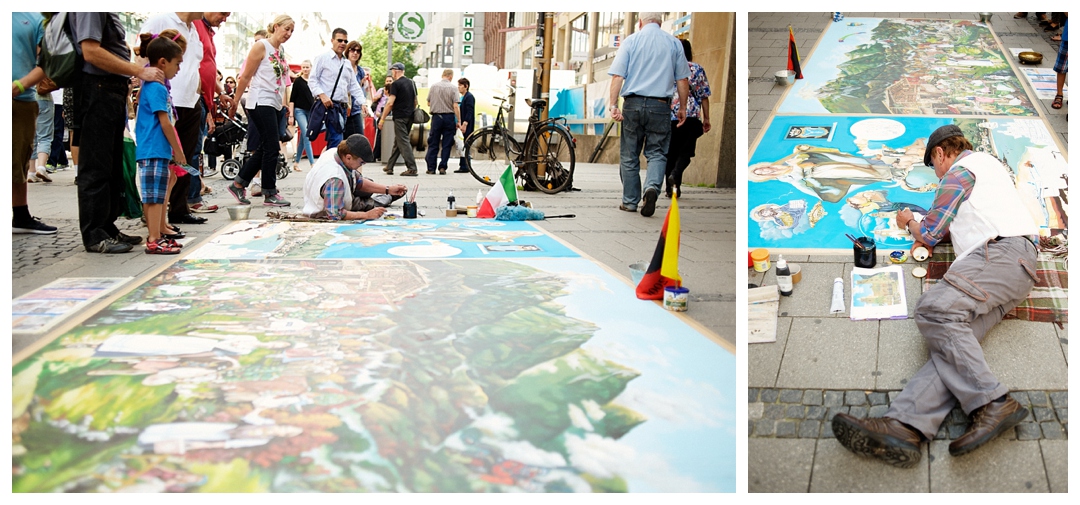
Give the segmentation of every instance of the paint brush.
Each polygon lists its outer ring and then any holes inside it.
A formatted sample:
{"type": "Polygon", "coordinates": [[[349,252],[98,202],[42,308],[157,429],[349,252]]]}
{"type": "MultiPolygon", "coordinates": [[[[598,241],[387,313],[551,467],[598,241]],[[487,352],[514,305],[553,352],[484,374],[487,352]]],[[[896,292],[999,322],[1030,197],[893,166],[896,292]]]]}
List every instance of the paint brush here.
{"type": "Polygon", "coordinates": [[[846,237],[850,240],[861,250],[866,250],[865,246],[856,238],[850,234],[845,234],[846,237]]]}

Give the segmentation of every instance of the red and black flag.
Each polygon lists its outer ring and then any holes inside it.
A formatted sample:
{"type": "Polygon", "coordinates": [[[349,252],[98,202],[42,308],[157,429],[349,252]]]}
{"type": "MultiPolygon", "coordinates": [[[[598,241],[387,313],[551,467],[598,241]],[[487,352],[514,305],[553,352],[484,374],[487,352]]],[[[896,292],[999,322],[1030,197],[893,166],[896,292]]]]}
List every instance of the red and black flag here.
{"type": "Polygon", "coordinates": [[[802,79],[803,77],[801,70],[800,60],[796,43],[794,36],[792,27],[789,25],[789,56],[787,65],[787,69],[794,72],[796,79],[802,79]]]}
{"type": "Polygon", "coordinates": [[[639,299],[650,300],[659,300],[663,299],[665,287],[672,286],[679,287],[681,283],[681,278],[678,271],[679,246],[681,229],[677,199],[673,196],[671,206],[666,217],[657,246],[646,272],[636,288],[636,295],[639,299]]]}

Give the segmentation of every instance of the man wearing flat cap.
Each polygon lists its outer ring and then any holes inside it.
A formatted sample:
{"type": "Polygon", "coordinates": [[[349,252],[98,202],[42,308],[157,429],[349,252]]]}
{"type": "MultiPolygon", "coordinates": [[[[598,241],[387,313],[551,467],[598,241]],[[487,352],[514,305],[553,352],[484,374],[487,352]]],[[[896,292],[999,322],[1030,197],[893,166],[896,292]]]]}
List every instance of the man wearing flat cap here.
{"type": "Polygon", "coordinates": [[[989,369],[980,344],[986,333],[1025,298],[1035,284],[1038,228],[1010,178],[1008,168],[991,155],[975,151],[956,125],[945,125],[931,133],[924,156],[924,165],[933,167],[940,180],[931,211],[919,222],[907,208],[897,214],[895,223],[910,232],[918,245],[934,246],[949,235],[957,256],[942,280],[921,296],[914,314],[916,322],[929,350],[930,359],[908,382],[882,418],[860,419],[841,413],[832,418],[832,427],[837,440],[846,448],[858,454],[881,459],[897,467],[916,467],[922,455],[921,441],[933,439],[942,421],[958,401],[971,421],[966,433],[949,443],[950,456],[960,456],[969,453],[1020,423],[1029,413],[1008,392],[989,369]]]}
{"type": "Polygon", "coordinates": [[[304,214],[316,218],[328,218],[334,220],[354,220],[377,219],[385,213],[385,207],[406,193],[406,187],[402,185],[386,186],[365,178],[361,175],[361,166],[374,160],[369,142],[363,135],[354,134],[338,145],[336,149],[324,152],[307,174],[304,185],[304,214]]]}

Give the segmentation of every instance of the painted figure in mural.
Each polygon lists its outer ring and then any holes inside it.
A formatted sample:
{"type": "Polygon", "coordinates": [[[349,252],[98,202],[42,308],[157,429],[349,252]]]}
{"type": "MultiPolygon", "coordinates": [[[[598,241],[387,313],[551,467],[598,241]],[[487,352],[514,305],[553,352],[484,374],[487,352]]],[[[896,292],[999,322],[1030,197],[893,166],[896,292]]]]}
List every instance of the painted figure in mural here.
{"type": "Polygon", "coordinates": [[[991,154],[972,152],[972,146],[957,125],[945,125],[932,132],[923,163],[934,168],[941,181],[931,210],[919,221],[908,208],[896,212],[896,227],[909,231],[918,245],[935,246],[948,234],[958,255],[943,279],[921,295],[915,313],[916,322],[930,350],[930,360],[909,381],[882,418],[859,419],[840,412],[831,421],[838,442],[856,454],[881,459],[897,467],[910,468],[917,465],[922,456],[921,441],[933,439],[943,421],[957,401],[972,420],[967,431],[948,445],[951,456],[965,455],[1013,427],[1027,416],[1029,411],[1008,395],[1008,388],[994,376],[984,358],[981,346],[982,337],[1007,313],[1027,297],[1036,280],[1036,243],[1038,228],[1026,210],[1007,170],[991,154]]]}
{"type": "Polygon", "coordinates": [[[749,181],[754,182],[765,182],[773,179],[791,184],[801,191],[830,203],[840,202],[852,188],[884,181],[897,181],[904,190],[922,192],[932,189],[927,183],[909,180],[909,175],[919,166],[915,159],[917,153],[922,155],[920,140],[903,151],[893,151],[883,148],[880,153],[870,157],[857,156],[837,149],[800,144],[795,147],[792,154],[774,162],[755,163],[749,167],[749,181]]]}
{"type": "Polygon", "coordinates": [[[811,209],[807,209],[807,202],[801,199],[789,201],[783,205],[779,205],[770,203],[757,206],[750,213],[750,217],[760,225],[762,238],[774,239],[789,238],[795,234],[802,233],[815,226],[818,221],[827,214],[819,200],[811,209]]]}

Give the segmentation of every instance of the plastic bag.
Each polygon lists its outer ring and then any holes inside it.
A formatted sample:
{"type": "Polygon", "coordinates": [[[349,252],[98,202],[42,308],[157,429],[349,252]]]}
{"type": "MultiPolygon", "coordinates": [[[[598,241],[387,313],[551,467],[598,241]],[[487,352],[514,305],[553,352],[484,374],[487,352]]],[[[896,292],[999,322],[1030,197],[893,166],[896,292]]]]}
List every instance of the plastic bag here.
{"type": "Polygon", "coordinates": [[[464,137],[463,133],[460,129],[456,129],[454,137],[455,144],[458,151],[463,157],[464,154],[464,137]]]}

